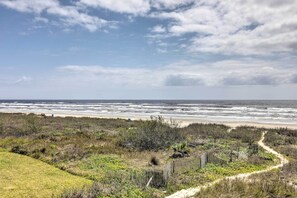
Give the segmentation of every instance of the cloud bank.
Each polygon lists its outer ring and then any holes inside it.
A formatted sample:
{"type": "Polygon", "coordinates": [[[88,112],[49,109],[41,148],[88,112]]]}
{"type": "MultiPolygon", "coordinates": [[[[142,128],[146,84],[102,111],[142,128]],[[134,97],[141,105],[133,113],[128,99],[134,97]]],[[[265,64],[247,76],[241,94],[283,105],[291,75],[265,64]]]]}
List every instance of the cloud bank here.
{"type": "Polygon", "coordinates": [[[246,1],[242,0],[226,0],[222,1],[216,0],[196,0],[190,7],[183,9],[178,9],[171,11],[157,11],[150,14],[151,17],[157,18],[163,20],[170,20],[171,22],[167,24],[168,33],[172,36],[182,36],[190,33],[194,34],[190,42],[189,51],[196,52],[204,52],[229,54],[252,55],[264,55],[276,53],[289,53],[296,52],[297,48],[297,19],[296,15],[297,5],[297,0],[264,0],[260,1],[254,0],[250,0],[246,1]]]}
{"type": "Polygon", "coordinates": [[[74,65],[62,66],[57,69],[62,73],[68,74],[82,80],[94,81],[104,81],[113,84],[135,86],[176,86],[187,87],[207,86],[211,87],[216,86],[254,86],[258,85],[271,86],[296,84],[297,71],[295,67],[289,64],[284,66],[282,62],[263,61],[256,59],[240,59],[238,60],[231,60],[200,64],[195,64],[188,62],[180,62],[162,67],[153,69],[145,68],[114,67],[94,66],[86,66],[74,65]]]}

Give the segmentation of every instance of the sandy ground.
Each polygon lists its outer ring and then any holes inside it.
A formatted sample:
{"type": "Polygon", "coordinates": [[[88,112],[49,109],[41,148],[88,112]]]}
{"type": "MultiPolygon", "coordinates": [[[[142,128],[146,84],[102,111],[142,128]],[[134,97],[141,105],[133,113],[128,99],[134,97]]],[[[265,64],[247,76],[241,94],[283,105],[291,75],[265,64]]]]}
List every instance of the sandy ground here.
{"type": "MultiPolygon", "coordinates": [[[[172,120],[178,122],[181,127],[184,127],[190,125],[188,124],[197,123],[201,123],[208,124],[206,123],[224,124],[233,128],[237,127],[238,126],[253,126],[261,128],[278,128],[283,127],[281,128],[297,129],[297,123],[289,123],[291,124],[283,123],[263,123],[254,121],[238,121],[222,120],[200,119],[195,119],[191,117],[173,117],[172,120]]],[[[62,112],[35,112],[33,113],[39,114],[43,113],[48,116],[51,116],[53,113],[55,117],[65,117],[69,116],[74,117],[81,117],[102,118],[119,118],[123,119],[140,120],[146,120],[150,119],[150,116],[133,115],[103,114],[84,114],[78,113],[76,114],[72,113],[66,114],[62,112]]],[[[7,113],[19,113],[15,111],[4,110],[0,110],[0,112],[7,113]]],[[[170,119],[166,119],[166,117],[165,116],[165,120],[169,121],[170,119]]],[[[19,112],[22,113],[30,113],[28,112],[19,112]]]]}
{"type": "Polygon", "coordinates": [[[210,187],[218,183],[223,181],[225,179],[230,180],[234,180],[238,179],[243,180],[253,175],[267,172],[277,168],[281,168],[282,167],[289,162],[285,157],[271,148],[264,144],[264,140],[266,132],[265,131],[262,135],[261,139],[259,140],[258,145],[260,146],[268,152],[273,154],[280,159],[280,163],[276,165],[272,166],[260,171],[257,171],[249,173],[240,174],[233,176],[228,177],[216,180],[215,181],[202,186],[199,186],[195,188],[184,189],[173,194],[165,198],[185,198],[192,197],[203,189],[210,187]]]}

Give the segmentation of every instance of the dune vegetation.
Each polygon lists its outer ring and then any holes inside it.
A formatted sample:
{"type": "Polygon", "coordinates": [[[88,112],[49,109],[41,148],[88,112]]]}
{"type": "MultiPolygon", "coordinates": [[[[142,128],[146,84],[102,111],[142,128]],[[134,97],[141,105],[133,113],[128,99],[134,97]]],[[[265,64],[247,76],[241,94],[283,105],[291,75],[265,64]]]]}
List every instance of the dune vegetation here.
{"type": "MultiPolygon", "coordinates": [[[[18,169],[10,170],[11,165],[7,165],[3,171],[16,175],[16,185],[25,186],[29,197],[38,197],[35,192],[46,195],[53,195],[65,198],[78,197],[164,197],[181,189],[192,187],[232,175],[260,170],[277,163],[275,156],[264,151],[256,143],[260,138],[264,129],[243,126],[232,129],[224,125],[210,124],[194,124],[181,128],[174,122],[166,122],[160,117],[155,117],[147,121],[135,121],[120,119],[79,118],[68,117],[64,118],[58,117],[48,117],[43,115],[5,114],[0,114],[0,148],[3,155],[10,155],[11,163],[20,164],[18,169]],[[162,172],[171,162],[185,162],[182,169],[173,173],[167,178],[162,178],[160,183],[153,182],[157,177],[162,177],[162,172]],[[202,169],[198,163],[192,167],[189,162],[195,162],[204,153],[211,153],[216,160],[207,164],[202,169]],[[22,158],[29,164],[13,162],[22,158]],[[26,178],[21,175],[32,173],[32,175],[26,178]],[[152,172],[155,178],[149,184],[152,172]],[[38,181],[44,178],[49,179],[43,179],[44,183],[38,181]],[[75,178],[69,180],[67,176],[75,178]],[[42,189],[42,184],[47,187],[42,189]]],[[[13,189],[14,193],[22,193],[21,189],[11,184],[7,188],[13,189]]],[[[6,175],[0,182],[9,184],[10,180],[6,175]]],[[[270,138],[267,133],[268,141],[275,141],[270,138]]],[[[277,149],[282,149],[281,145],[277,149]]]]}
{"type": "Polygon", "coordinates": [[[289,163],[283,166],[282,168],[271,171],[265,173],[253,175],[246,180],[225,180],[209,188],[203,190],[198,193],[195,197],[200,198],[224,197],[245,198],[253,197],[257,198],[268,197],[297,197],[297,131],[284,128],[279,128],[277,129],[269,129],[266,135],[265,143],[285,156],[289,159],[289,163]]]}

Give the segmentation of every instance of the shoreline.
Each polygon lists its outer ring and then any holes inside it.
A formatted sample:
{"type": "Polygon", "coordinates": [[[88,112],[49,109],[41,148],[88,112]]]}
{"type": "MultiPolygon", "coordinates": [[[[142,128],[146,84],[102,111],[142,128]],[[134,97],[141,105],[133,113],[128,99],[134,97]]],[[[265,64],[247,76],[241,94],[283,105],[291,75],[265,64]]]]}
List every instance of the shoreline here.
{"type": "MultiPolygon", "coordinates": [[[[191,124],[197,123],[210,124],[222,124],[230,127],[233,128],[240,126],[251,126],[259,128],[280,128],[297,129],[297,122],[296,124],[290,123],[267,123],[252,121],[248,121],[240,120],[236,121],[224,120],[206,119],[202,119],[196,118],[198,119],[187,117],[172,117],[170,118],[164,117],[165,121],[168,121],[173,120],[173,121],[178,123],[180,127],[185,127],[191,124]]],[[[67,114],[68,113],[56,112],[30,112],[10,111],[0,111],[0,113],[19,113],[28,114],[33,113],[38,115],[43,114],[47,115],[45,116],[50,116],[54,115],[54,117],[73,117],[80,118],[84,117],[93,118],[104,118],[109,119],[107,118],[114,119],[119,118],[119,119],[142,120],[149,120],[151,116],[141,115],[135,115],[109,114],[82,114],[80,113],[76,114],[72,112],[67,114]]],[[[156,115],[151,115],[154,116],[158,116],[156,115]]]]}

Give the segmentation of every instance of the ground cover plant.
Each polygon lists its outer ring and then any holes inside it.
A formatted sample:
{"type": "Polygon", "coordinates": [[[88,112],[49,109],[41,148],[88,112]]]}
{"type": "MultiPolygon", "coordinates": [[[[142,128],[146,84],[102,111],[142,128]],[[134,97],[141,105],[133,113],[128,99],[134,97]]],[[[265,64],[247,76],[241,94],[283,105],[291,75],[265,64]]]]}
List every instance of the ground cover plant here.
{"type": "Polygon", "coordinates": [[[48,117],[43,115],[5,114],[0,114],[0,148],[5,151],[27,156],[47,163],[62,170],[85,179],[92,181],[92,185],[85,187],[81,186],[74,190],[70,188],[65,190],[60,196],[67,197],[165,197],[165,190],[169,194],[183,188],[194,186],[222,177],[240,173],[263,169],[271,164],[275,163],[274,156],[269,155],[256,146],[256,142],[261,138],[261,130],[251,127],[240,127],[232,130],[225,125],[207,124],[193,124],[183,128],[179,127],[175,122],[167,122],[161,117],[154,117],[147,121],[135,121],[119,119],[112,119],[60,117],[48,117]],[[165,165],[174,160],[187,160],[196,158],[205,152],[213,152],[220,159],[220,163],[209,164],[203,169],[186,169],[172,175],[164,186],[146,186],[151,176],[147,176],[147,171],[161,171],[165,165]],[[184,153],[181,158],[175,159],[174,154],[184,153]]]}
{"type": "Polygon", "coordinates": [[[286,156],[291,161],[280,169],[260,174],[253,175],[249,179],[245,180],[225,180],[209,188],[203,190],[198,193],[195,197],[199,198],[201,197],[205,198],[218,197],[226,198],[224,197],[241,197],[245,198],[252,197],[260,198],[265,197],[297,197],[297,148],[296,144],[297,140],[297,130],[292,130],[285,128],[279,128],[275,129],[269,129],[266,134],[265,143],[274,149],[286,156]]]}

